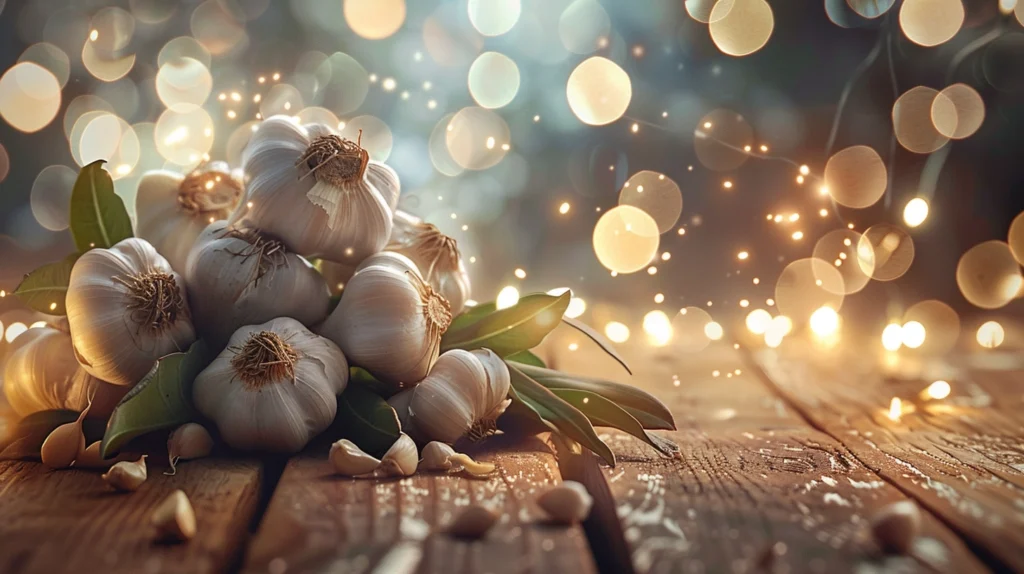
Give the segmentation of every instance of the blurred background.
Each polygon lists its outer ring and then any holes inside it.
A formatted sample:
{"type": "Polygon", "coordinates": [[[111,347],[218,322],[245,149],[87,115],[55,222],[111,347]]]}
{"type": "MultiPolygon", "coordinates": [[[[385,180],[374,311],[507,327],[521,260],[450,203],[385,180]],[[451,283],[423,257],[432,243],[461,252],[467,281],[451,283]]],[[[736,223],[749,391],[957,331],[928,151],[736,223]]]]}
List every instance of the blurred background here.
{"type": "Polygon", "coordinates": [[[1024,9],[1011,0],[798,0],[212,0],[198,1],[0,0],[0,290],[0,331],[40,320],[9,295],[25,273],[74,250],[67,228],[69,195],[79,166],[104,158],[130,211],[141,174],[159,168],[187,172],[209,158],[237,164],[258,119],[281,113],[335,126],[394,168],[402,178],[401,208],[424,217],[458,240],[474,283],[474,299],[514,301],[517,294],[569,286],[578,300],[570,310],[619,342],[633,336],[692,350],[731,331],[753,332],[772,346],[806,324],[828,336],[839,319],[879,336],[887,322],[916,321],[930,328],[976,330],[994,309],[1013,314],[1020,307],[1022,238],[1009,229],[1024,206],[1024,9]]]}

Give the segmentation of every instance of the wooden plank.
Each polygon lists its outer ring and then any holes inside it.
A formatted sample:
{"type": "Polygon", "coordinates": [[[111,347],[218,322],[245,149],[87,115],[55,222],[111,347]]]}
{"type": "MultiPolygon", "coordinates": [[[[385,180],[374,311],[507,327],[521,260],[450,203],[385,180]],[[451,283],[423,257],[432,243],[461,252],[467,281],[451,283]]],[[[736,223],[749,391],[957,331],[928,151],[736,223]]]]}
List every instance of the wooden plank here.
{"type": "Polygon", "coordinates": [[[148,479],[137,492],[116,494],[100,477],[99,472],[72,470],[52,471],[35,462],[5,461],[0,465],[0,572],[53,574],[95,571],[107,574],[168,573],[224,573],[238,557],[256,508],[261,474],[260,465],[249,460],[204,459],[179,464],[176,476],[164,476],[163,469],[150,465],[148,479]],[[172,545],[153,542],[154,533],[149,523],[153,509],[174,489],[182,489],[189,497],[196,511],[198,530],[197,537],[187,544],[172,545]]]}
{"type": "Polygon", "coordinates": [[[542,515],[532,499],[547,486],[561,482],[557,464],[548,447],[536,438],[514,444],[499,436],[483,442],[483,450],[472,452],[474,458],[496,462],[499,470],[491,477],[482,479],[448,474],[421,472],[404,479],[347,478],[334,475],[324,452],[304,455],[289,460],[250,548],[244,569],[248,573],[325,572],[436,572],[448,574],[484,572],[578,572],[584,574],[595,571],[581,527],[552,527],[539,522],[542,515]],[[493,504],[504,511],[501,520],[484,540],[471,542],[456,540],[442,532],[461,508],[478,501],[493,504]]]}
{"type": "MultiPolygon", "coordinates": [[[[1021,372],[993,376],[980,369],[957,369],[951,364],[943,366],[937,358],[930,361],[931,370],[915,371],[898,370],[900,378],[884,375],[869,359],[820,353],[814,359],[794,341],[785,352],[762,352],[755,356],[768,378],[797,409],[847,447],[861,461],[929,509],[968,539],[990,562],[1024,572],[1024,455],[1024,419],[1019,410],[1021,372]],[[949,375],[955,389],[950,398],[942,401],[923,401],[917,396],[932,380],[925,375],[936,372],[949,375]],[[887,414],[892,396],[902,397],[904,413],[893,421],[887,414]]],[[[980,362],[960,359],[960,365],[980,362]]]]}
{"type": "MultiPolygon", "coordinates": [[[[562,472],[565,477],[583,481],[593,493],[605,492],[615,512],[595,512],[594,519],[606,521],[604,525],[587,524],[588,530],[619,530],[630,555],[629,565],[637,572],[862,572],[899,567],[900,571],[983,572],[987,570],[956,535],[925,511],[922,532],[914,547],[914,558],[880,555],[867,532],[869,518],[886,504],[907,499],[900,491],[881,479],[833,438],[816,430],[795,413],[743,364],[741,356],[731,345],[717,343],[697,354],[677,355],[664,351],[656,352],[636,346],[627,350],[636,376],[622,376],[612,363],[584,350],[555,353],[559,369],[630,382],[660,396],[676,415],[678,432],[665,433],[682,447],[679,461],[662,458],[644,444],[618,431],[603,433],[620,461],[616,468],[587,469],[587,461],[596,466],[596,458],[572,461],[562,472]],[[618,523],[607,524],[609,513],[618,523]]],[[[614,533],[603,535],[613,547],[614,533]]]]}

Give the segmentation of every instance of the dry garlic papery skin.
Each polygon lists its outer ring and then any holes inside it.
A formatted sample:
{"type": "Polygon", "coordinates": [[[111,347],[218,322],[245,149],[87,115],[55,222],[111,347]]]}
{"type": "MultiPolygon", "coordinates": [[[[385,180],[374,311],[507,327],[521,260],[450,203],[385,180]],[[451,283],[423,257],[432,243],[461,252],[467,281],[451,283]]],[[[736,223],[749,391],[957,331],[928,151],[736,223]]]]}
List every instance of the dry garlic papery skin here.
{"type": "Polygon", "coordinates": [[[241,170],[231,170],[225,162],[209,162],[186,175],[164,170],[147,172],[140,180],[135,202],[136,218],[136,236],[147,241],[168,260],[172,268],[180,273],[184,273],[189,252],[196,239],[211,221],[226,219],[237,207],[243,194],[241,170]]]}
{"type": "Polygon", "coordinates": [[[73,343],[80,363],[89,374],[115,385],[133,386],[151,370],[157,359],[169,354],[187,350],[196,338],[190,315],[183,278],[143,239],[128,238],[107,249],[93,249],[83,254],[74,265],[66,297],[67,314],[73,343]]]}
{"type": "Polygon", "coordinates": [[[3,370],[3,390],[9,404],[16,414],[22,417],[41,411],[59,409],[81,411],[85,409],[92,395],[93,401],[90,416],[107,417],[129,388],[110,385],[90,375],[78,364],[67,329],[47,325],[30,329],[15,339],[11,346],[11,351],[3,370]]]}
{"type": "Polygon", "coordinates": [[[462,259],[455,240],[439,231],[436,227],[402,211],[396,211],[394,218],[394,226],[391,237],[386,249],[400,253],[408,257],[417,265],[426,281],[449,301],[453,315],[458,315],[463,309],[471,294],[469,276],[462,259]]]}
{"type": "Polygon", "coordinates": [[[441,355],[429,373],[420,383],[389,398],[388,402],[395,408],[404,429],[421,441],[438,441],[453,443],[464,436],[472,440],[478,440],[492,434],[496,429],[496,421],[510,403],[507,398],[510,382],[508,370],[501,358],[489,350],[471,352],[455,348],[441,355]]]}
{"type": "Polygon", "coordinates": [[[448,303],[414,272],[401,270],[389,265],[372,265],[357,272],[347,284],[339,303],[320,329],[322,334],[337,343],[352,364],[364,368],[384,383],[412,384],[424,378],[438,356],[441,337],[450,324],[452,317],[448,303]]]}
{"type": "Polygon", "coordinates": [[[294,453],[302,449],[310,439],[325,430],[334,419],[337,407],[336,396],[346,388],[349,375],[348,363],[339,348],[328,339],[315,335],[294,319],[281,317],[262,324],[242,327],[233,334],[226,349],[196,378],[193,388],[193,399],[197,410],[215,422],[224,441],[233,448],[251,451],[294,453]]]}
{"type": "Polygon", "coordinates": [[[262,323],[281,316],[291,317],[308,326],[320,323],[326,318],[331,295],[324,279],[317,270],[303,258],[287,250],[283,244],[252,229],[232,229],[222,220],[208,226],[195,243],[188,260],[186,275],[190,303],[196,328],[202,337],[217,349],[223,348],[229,338],[239,327],[262,323]]]}
{"type": "Polygon", "coordinates": [[[243,204],[230,220],[232,224],[242,221],[281,240],[292,250],[304,256],[316,256],[339,263],[355,264],[384,247],[391,233],[393,212],[401,189],[397,173],[383,163],[371,160],[358,143],[343,139],[328,126],[319,124],[301,125],[286,116],[275,116],[262,122],[243,153],[243,169],[247,179],[247,191],[243,204]]]}

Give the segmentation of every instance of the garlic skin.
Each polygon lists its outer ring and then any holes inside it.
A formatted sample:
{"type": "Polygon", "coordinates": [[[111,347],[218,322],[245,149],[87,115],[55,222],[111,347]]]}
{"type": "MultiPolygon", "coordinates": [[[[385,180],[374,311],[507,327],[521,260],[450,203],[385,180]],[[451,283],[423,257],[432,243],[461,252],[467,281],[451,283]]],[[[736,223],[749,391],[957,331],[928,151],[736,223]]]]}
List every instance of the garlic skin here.
{"type": "Polygon", "coordinates": [[[342,439],[332,444],[329,453],[329,460],[336,473],[345,476],[355,476],[372,473],[381,465],[381,461],[361,450],[357,445],[346,439],[342,439]]]}
{"type": "Polygon", "coordinates": [[[252,451],[295,453],[302,449],[310,439],[325,430],[334,419],[337,407],[336,397],[348,384],[349,367],[345,357],[334,343],[311,332],[295,319],[281,317],[262,324],[242,327],[233,334],[226,349],[196,378],[193,388],[193,403],[201,413],[215,422],[224,441],[233,448],[252,451]]]}
{"type": "Polygon", "coordinates": [[[292,250],[304,256],[316,256],[339,263],[355,264],[384,247],[391,233],[393,212],[401,190],[397,173],[383,163],[371,160],[358,143],[342,139],[329,126],[318,124],[301,125],[286,116],[274,116],[262,122],[243,153],[243,169],[247,179],[247,192],[243,203],[230,219],[231,224],[242,221],[281,240],[292,250]]]}
{"type": "Polygon", "coordinates": [[[416,444],[407,434],[401,433],[399,437],[382,458],[379,469],[386,476],[410,476],[415,473],[419,460],[416,444]]]}
{"type": "Polygon", "coordinates": [[[186,350],[196,339],[187,301],[184,281],[149,243],[139,238],[128,238],[107,249],[92,249],[81,256],[72,269],[66,300],[67,313],[73,345],[80,363],[89,374],[115,385],[133,386],[149,372],[157,360],[165,355],[186,350]]]}
{"type": "Polygon", "coordinates": [[[18,416],[23,417],[36,412],[56,409],[85,410],[91,396],[93,400],[90,416],[106,418],[129,388],[106,383],[90,375],[81,367],[76,359],[70,336],[65,329],[48,325],[31,329],[17,338],[12,344],[12,350],[3,369],[3,391],[11,407],[18,416]]]}
{"type": "Polygon", "coordinates": [[[135,235],[147,241],[168,260],[172,268],[183,274],[192,244],[210,222],[227,218],[237,207],[243,194],[241,170],[231,170],[225,162],[209,162],[186,175],[164,170],[146,172],[139,182],[135,203],[136,216],[135,235]]]}
{"type": "MultiPolygon", "coordinates": [[[[396,384],[412,384],[424,378],[438,356],[441,337],[450,324],[452,317],[447,301],[411,270],[401,271],[396,265],[375,264],[359,270],[347,284],[338,305],[320,328],[321,334],[338,344],[352,364],[366,369],[381,381],[396,384]]],[[[393,256],[388,259],[393,263],[399,260],[393,256]]]]}
{"type": "Polygon", "coordinates": [[[471,294],[469,275],[463,262],[455,240],[441,233],[436,227],[402,211],[396,211],[394,217],[394,227],[386,249],[407,256],[417,265],[427,282],[450,302],[453,315],[458,315],[463,309],[471,294]]]}
{"type": "Polygon", "coordinates": [[[510,384],[510,377],[506,364],[490,350],[470,351],[455,349],[442,354],[429,373],[420,383],[389,398],[388,402],[395,408],[404,429],[420,441],[438,441],[453,443],[464,436],[472,440],[480,440],[496,431],[496,421],[511,402],[507,397],[510,384]]]}
{"type": "Polygon", "coordinates": [[[290,317],[309,327],[326,319],[331,294],[324,279],[304,258],[287,250],[280,242],[252,230],[230,229],[223,220],[209,225],[196,241],[189,257],[185,275],[188,284],[189,300],[197,332],[215,348],[222,348],[238,327],[262,323],[281,316],[290,317]]]}

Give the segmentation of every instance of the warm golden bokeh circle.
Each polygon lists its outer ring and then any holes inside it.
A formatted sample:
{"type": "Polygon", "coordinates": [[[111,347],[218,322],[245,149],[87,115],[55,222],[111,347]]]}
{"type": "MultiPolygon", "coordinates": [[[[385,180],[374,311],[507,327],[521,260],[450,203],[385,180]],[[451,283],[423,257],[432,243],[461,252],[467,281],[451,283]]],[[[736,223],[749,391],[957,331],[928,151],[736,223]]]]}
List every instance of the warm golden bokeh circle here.
{"type": "Polygon", "coordinates": [[[468,0],[467,8],[470,21],[475,29],[484,36],[498,36],[506,33],[517,23],[521,14],[521,0],[468,0]]]}
{"type": "Polygon", "coordinates": [[[628,74],[614,62],[605,58],[595,56],[584,61],[575,68],[569,77],[566,89],[568,102],[573,113],[583,122],[590,125],[606,125],[620,118],[628,107],[632,97],[632,86],[628,74]]]}
{"type": "Polygon", "coordinates": [[[862,235],[858,243],[858,263],[864,272],[870,274],[873,279],[880,281],[892,281],[904,275],[910,267],[914,259],[915,249],[913,241],[909,234],[901,228],[887,223],[880,223],[869,228],[862,235]],[[870,260],[874,265],[868,265],[869,258],[865,255],[872,253],[870,260]]]}
{"type": "Polygon", "coordinates": [[[965,17],[965,10],[962,0],[904,0],[899,13],[899,22],[904,35],[914,43],[927,47],[937,46],[953,38],[963,25],[965,17]]]}
{"type": "Polygon", "coordinates": [[[622,274],[633,273],[642,269],[655,257],[660,241],[660,234],[657,224],[653,218],[641,209],[627,205],[620,205],[608,211],[598,220],[593,233],[593,246],[596,255],[601,264],[610,270],[622,274]]]}
{"type": "Polygon", "coordinates": [[[903,93],[894,103],[892,111],[893,129],[900,144],[906,149],[915,153],[926,154],[936,151],[950,140],[943,132],[955,132],[958,123],[956,109],[951,100],[934,89],[926,86],[917,86],[903,93]]]}
{"type": "MultiPolygon", "coordinates": [[[[831,231],[820,238],[813,249],[813,258],[827,263],[840,273],[843,279],[842,286],[844,290],[836,294],[847,295],[861,291],[868,283],[874,270],[874,253],[869,245],[860,243],[861,234],[852,230],[843,228],[831,231]]],[[[831,270],[815,276],[822,281],[822,288],[829,289],[835,286],[826,279],[832,276],[831,270]]],[[[815,265],[810,268],[816,273],[820,270],[820,265],[815,265]]]]}
{"type": "Polygon", "coordinates": [[[938,300],[931,299],[916,303],[907,309],[903,317],[903,323],[916,322],[924,326],[927,334],[924,344],[919,348],[923,352],[934,354],[941,354],[947,352],[953,348],[959,336],[961,325],[957,313],[948,305],[938,300]]]}
{"type": "Polygon", "coordinates": [[[741,166],[749,157],[749,153],[744,150],[754,144],[754,130],[742,115],[727,109],[716,109],[702,117],[698,122],[694,131],[694,149],[700,163],[710,169],[717,171],[731,171],[741,166]]]}
{"type": "Polygon", "coordinates": [[[468,87],[471,95],[479,106],[491,109],[500,108],[510,103],[516,95],[520,86],[520,73],[517,65],[511,58],[498,52],[484,52],[474,61],[469,70],[467,78],[468,87]]]}
{"type": "Polygon", "coordinates": [[[673,228],[678,220],[683,208],[683,198],[679,187],[672,179],[661,173],[645,170],[632,175],[624,185],[619,195],[619,204],[634,206],[648,213],[656,222],[661,233],[665,233],[673,228]]]}
{"type": "Polygon", "coordinates": [[[405,0],[344,0],[343,7],[343,13],[346,21],[356,34],[366,39],[377,40],[386,38],[397,32],[404,22],[406,14],[406,5],[405,0]]]}
{"type": "Polygon", "coordinates": [[[1010,226],[1007,241],[1013,255],[1017,262],[1024,265],[1024,211],[1015,217],[1010,226]]]}
{"type": "Polygon", "coordinates": [[[846,148],[834,154],[827,162],[824,173],[825,184],[830,195],[838,204],[853,208],[866,208],[877,202],[885,192],[887,185],[887,172],[886,167],[878,153],[872,147],[858,145],[846,148]]]}
{"type": "Polygon", "coordinates": [[[389,158],[393,147],[393,137],[390,127],[381,119],[371,115],[362,115],[349,120],[341,131],[342,136],[352,141],[360,141],[360,145],[369,153],[371,159],[383,162],[389,158]]]}
{"type": "Polygon", "coordinates": [[[711,341],[707,333],[709,324],[713,323],[712,317],[701,308],[691,306],[683,309],[673,317],[671,322],[673,335],[673,347],[681,351],[691,353],[699,352],[707,347],[711,341]]]}
{"type": "Polygon", "coordinates": [[[1014,257],[1008,244],[997,239],[977,244],[962,255],[956,269],[956,280],[962,294],[971,304],[984,309],[996,309],[1004,306],[1014,299],[1020,293],[1024,280],[1020,266],[1014,257]]]}
{"type": "Polygon", "coordinates": [[[846,290],[842,275],[831,263],[817,258],[805,258],[790,263],[779,276],[775,288],[775,303],[781,313],[794,321],[807,321],[814,312],[822,307],[829,307],[836,311],[840,310],[846,290]]]}
{"type": "Polygon", "coordinates": [[[959,83],[949,86],[941,91],[936,97],[932,105],[932,119],[936,128],[943,136],[953,139],[964,139],[974,134],[981,126],[985,118],[985,104],[981,97],[976,90],[967,84],[959,83]],[[955,119],[950,126],[949,107],[952,107],[955,119]]]}
{"type": "Polygon", "coordinates": [[[28,133],[36,132],[48,125],[56,115],[61,105],[61,89],[59,81],[52,72],[33,62],[20,62],[8,69],[0,78],[0,114],[8,124],[20,131],[28,133]]]}
{"type": "Polygon", "coordinates": [[[490,110],[478,107],[466,107],[455,114],[446,126],[445,142],[449,153],[454,161],[463,169],[479,170],[486,169],[495,165],[503,159],[509,150],[510,134],[509,129],[502,117],[490,110]]]}
{"type": "Polygon", "coordinates": [[[718,0],[712,9],[709,18],[709,29],[712,40],[723,53],[733,56],[746,56],[759,50],[767,43],[774,29],[774,17],[770,6],[766,0],[718,0]]]}
{"type": "Polygon", "coordinates": [[[204,104],[212,89],[213,83],[212,75],[206,66],[200,61],[190,57],[178,57],[170,60],[159,68],[155,81],[157,94],[163,104],[167,107],[172,107],[179,104],[187,104],[200,105],[204,104]]]}

